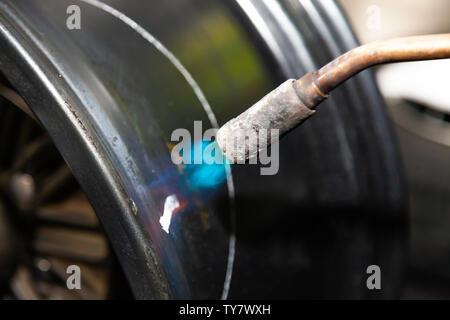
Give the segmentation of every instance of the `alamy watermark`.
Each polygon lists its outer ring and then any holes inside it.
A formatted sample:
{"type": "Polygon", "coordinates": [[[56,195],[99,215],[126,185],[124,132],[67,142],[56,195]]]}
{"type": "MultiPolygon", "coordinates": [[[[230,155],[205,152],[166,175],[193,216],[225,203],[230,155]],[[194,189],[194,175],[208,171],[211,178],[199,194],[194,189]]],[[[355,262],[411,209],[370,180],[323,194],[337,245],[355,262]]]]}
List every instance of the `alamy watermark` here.
{"type": "Polygon", "coordinates": [[[66,281],[66,285],[69,290],[75,290],[73,289],[80,290],[81,288],[81,270],[79,266],[77,265],[69,265],[66,270],[66,273],[69,274],[69,275],[66,281]]]}
{"type": "Polygon", "coordinates": [[[66,10],[66,12],[68,16],[66,20],[66,27],[70,30],[80,30],[81,28],[81,10],[79,6],[77,5],[69,5],[66,10]]]}
{"type": "Polygon", "coordinates": [[[366,272],[366,273],[370,275],[367,279],[366,282],[367,289],[372,290],[380,290],[381,288],[381,270],[379,266],[377,265],[371,265],[367,267],[366,272]]]}

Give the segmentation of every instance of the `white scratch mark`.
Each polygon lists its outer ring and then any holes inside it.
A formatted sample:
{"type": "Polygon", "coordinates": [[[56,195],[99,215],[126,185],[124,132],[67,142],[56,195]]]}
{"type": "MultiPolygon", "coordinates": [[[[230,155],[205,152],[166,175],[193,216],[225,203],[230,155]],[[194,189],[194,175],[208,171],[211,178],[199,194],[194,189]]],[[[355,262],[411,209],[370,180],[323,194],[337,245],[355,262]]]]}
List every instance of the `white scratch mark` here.
{"type": "Polygon", "coordinates": [[[177,197],[174,193],[166,198],[164,205],[163,215],[161,217],[159,221],[164,231],[169,234],[169,229],[171,222],[172,217],[174,210],[178,208],[180,205],[177,197]]]}

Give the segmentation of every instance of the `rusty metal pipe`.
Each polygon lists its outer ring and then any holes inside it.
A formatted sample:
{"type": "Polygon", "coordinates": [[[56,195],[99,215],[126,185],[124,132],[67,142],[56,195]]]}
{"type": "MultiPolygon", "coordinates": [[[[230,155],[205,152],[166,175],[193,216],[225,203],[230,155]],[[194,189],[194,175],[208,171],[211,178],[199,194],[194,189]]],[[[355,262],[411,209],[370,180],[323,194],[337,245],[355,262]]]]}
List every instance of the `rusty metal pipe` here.
{"type": "Polygon", "coordinates": [[[374,42],[361,46],[349,51],[321,68],[316,74],[316,84],[322,92],[327,93],[352,76],[365,69],[372,66],[385,63],[423,60],[442,59],[450,57],[450,34],[438,34],[436,35],[429,35],[406,37],[374,42]]]}
{"type": "Polygon", "coordinates": [[[271,139],[251,139],[251,137],[258,137],[261,131],[265,131],[268,137],[273,130],[275,134],[270,137],[277,139],[290,130],[300,124],[315,113],[315,107],[328,97],[329,93],[335,88],[354,75],[369,67],[383,63],[450,58],[450,34],[439,34],[435,35],[414,36],[375,42],[361,46],[349,51],[326,65],[316,72],[309,72],[298,80],[290,79],[282,84],[236,118],[232,119],[219,129],[216,136],[216,141],[224,154],[232,163],[240,163],[257,156],[258,152],[264,149],[271,143],[271,139]]]}

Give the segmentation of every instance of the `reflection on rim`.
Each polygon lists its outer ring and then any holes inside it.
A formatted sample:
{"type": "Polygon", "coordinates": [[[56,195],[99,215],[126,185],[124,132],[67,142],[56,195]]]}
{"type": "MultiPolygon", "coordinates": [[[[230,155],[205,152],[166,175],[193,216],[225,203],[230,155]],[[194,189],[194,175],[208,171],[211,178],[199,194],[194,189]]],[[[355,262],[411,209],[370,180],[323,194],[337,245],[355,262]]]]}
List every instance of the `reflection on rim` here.
{"type": "MultiPolygon", "coordinates": [[[[106,4],[100,1],[94,0],[79,0],[81,1],[98,8],[117,18],[130,27],[156,48],[161,53],[171,61],[171,62],[183,76],[192,88],[203,107],[213,127],[218,128],[218,124],[215,116],[201,89],[188,71],[175,56],[175,55],[145,29],[133,20],[121,12],[106,4]]],[[[226,274],[221,299],[227,299],[231,282],[235,251],[236,240],[235,229],[235,211],[234,186],[230,166],[226,164],[227,176],[227,185],[230,202],[230,235],[226,274]]]]}

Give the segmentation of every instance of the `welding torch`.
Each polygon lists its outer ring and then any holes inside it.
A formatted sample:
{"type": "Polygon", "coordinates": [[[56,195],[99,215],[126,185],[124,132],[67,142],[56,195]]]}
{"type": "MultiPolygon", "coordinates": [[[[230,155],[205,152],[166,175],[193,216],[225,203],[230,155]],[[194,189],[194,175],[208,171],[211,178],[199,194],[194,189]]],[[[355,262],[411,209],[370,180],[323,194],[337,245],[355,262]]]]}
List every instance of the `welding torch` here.
{"type": "Polygon", "coordinates": [[[370,43],[351,50],[332,61],[315,72],[308,72],[298,80],[290,79],[286,81],[265,96],[255,104],[237,117],[232,119],[220,128],[216,135],[216,140],[224,155],[233,163],[243,163],[257,156],[260,151],[268,147],[272,141],[268,133],[275,131],[277,139],[305,121],[315,113],[315,108],[323,101],[329,97],[330,92],[348,79],[369,67],[386,63],[450,58],[450,34],[441,34],[405,37],[370,43]],[[261,131],[265,131],[268,139],[249,139],[249,137],[257,137],[261,131]]]}

